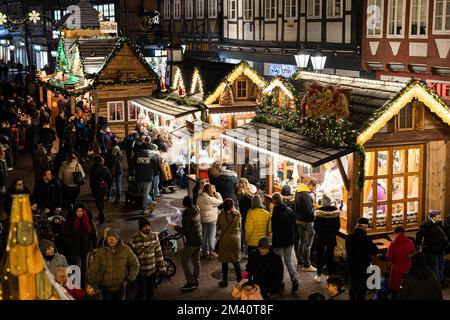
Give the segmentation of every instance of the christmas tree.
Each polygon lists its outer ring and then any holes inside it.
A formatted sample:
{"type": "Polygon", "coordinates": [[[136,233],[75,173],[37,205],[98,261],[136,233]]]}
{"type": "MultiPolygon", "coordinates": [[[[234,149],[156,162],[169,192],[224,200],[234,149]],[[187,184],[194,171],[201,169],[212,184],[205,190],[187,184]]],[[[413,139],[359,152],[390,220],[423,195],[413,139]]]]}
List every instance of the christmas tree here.
{"type": "Polygon", "coordinates": [[[79,77],[83,77],[83,71],[80,54],[79,50],[79,46],[76,44],[72,47],[71,52],[71,59],[70,70],[71,74],[79,77]]]}
{"type": "Polygon", "coordinates": [[[65,40],[61,39],[58,46],[57,54],[56,68],[56,72],[61,72],[64,74],[69,73],[69,65],[65,50],[64,41],[65,40]]]}

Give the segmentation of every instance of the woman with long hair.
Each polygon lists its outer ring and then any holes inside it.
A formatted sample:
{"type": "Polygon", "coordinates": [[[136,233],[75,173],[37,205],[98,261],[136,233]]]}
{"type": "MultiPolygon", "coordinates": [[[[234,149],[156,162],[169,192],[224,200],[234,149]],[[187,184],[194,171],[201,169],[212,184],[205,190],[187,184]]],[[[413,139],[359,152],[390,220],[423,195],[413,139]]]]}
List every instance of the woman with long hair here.
{"type": "Polygon", "coordinates": [[[84,180],[85,174],[83,168],[79,162],[77,157],[72,153],[70,153],[64,162],[62,162],[58,175],[58,179],[62,182],[63,196],[64,202],[67,206],[70,212],[71,210],[72,212],[73,206],[76,202],[80,192],[80,187],[74,179],[74,173],[78,171],[84,180]]]}
{"type": "Polygon", "coordinates": [[[215,161],[212,166],[208,171],[208,175],[209,183],[215,185],[217,184],[217,181],[222,171],[222,163],[218,161],[215,161]]]}
{"type": "Polygon", "coordinates": [[[242,219],[241,223],[242,227],[241,244],[241,249],[247,254],[247,246],[245,240],[245,226],[247,214],[251,206],[251,202],[254,194],[250,190],[250,184],[247,178],[241,178],[238,185],[237,192],[237,197],[239,205],[239,211],[242,219]]]}

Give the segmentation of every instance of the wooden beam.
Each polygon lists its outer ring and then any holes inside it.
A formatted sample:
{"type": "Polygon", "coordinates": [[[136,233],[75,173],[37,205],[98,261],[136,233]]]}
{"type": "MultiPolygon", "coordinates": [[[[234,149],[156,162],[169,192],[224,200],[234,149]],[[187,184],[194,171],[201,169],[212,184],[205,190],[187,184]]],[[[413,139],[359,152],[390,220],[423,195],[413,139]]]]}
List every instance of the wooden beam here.
{"type": "Polygon", "coordinates": [[[426,130],[420,131],[405,131],[401,132],[379,133],[375,134],[373,138],[368,141],[365,145],[365,147],[387,146],[389,144],[395,144],[408,142],[408,144],[433,141],[444,140],[449,139],[450,135],[450,128],[446,127],[448,128],[426,130]]]}
{"type": "Polygon", "coordinates": [[[361,191],[357,185],[357,181],[359,172],[359,168],[360,156],[355,152],[348,156],[348,174],[350,185],[347,200],[347,233],[352,233],[356,225],[357,221],[361,215],[361,191]]]}
{"type": "Polygon", "coordinates": [[[446,166],[445,170],[446,174],[445,189],[445,204],[444,208],[445,212],[446,215],[450,215],[450,141],[446,141],[446,159],[445,166],[446,166]]]}
{"type": "Polygon", "coordinates": [[[338,158],[337,161],[340,173],[345,187],[348,192],[350,189],[350,182],[346,173],[345,169],[341,160],[341,158],[338,158]]]}

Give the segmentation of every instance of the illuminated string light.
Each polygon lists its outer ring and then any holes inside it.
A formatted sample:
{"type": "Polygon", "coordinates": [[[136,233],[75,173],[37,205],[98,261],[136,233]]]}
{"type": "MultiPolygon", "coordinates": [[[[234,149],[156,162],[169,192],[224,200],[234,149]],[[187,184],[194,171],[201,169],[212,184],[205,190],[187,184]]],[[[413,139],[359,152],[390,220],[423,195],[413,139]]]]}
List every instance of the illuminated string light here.
{"type": "Polygon", "coordinates": [[[280,88],[290,99],[294,99],[294,97],[292,93],[284,84],[279,78],[274,78],[268,86],[264,89],[263,94],[270,94],[271,91],[276,87],[280,88]]]}
{"type": "Polygon", "coordinates": [[[203,85],[203,81],[197,68],[195,68],[193,76],[192,81],[190,92],[191,95],[195,94],[195,90],[197,86],[198,85],[200,93],[202,96],[202,98],[204,94],[203,85]]]}

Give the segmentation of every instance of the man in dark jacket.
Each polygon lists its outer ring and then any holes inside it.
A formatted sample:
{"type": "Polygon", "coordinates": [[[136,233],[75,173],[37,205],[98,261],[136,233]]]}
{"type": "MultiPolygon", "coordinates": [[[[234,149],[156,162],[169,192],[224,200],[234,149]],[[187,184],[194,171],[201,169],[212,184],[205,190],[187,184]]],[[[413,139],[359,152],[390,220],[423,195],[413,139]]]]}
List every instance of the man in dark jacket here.
{"type": "Polygon", "coordinates": [[[238,184],[238,178],[237,174],[234,170],[234,166],[231,164],[227,164],[225,169],[222,170],[215,184],[217,192],[221,195],[223,199],[232,198],[235,208],[238,208],[239,206],[237,199],[236,191],[238,184]]]}
{"type": "Polygon", "coordinates": [[[367,233],[369,222],[367,218],[360,218],[354,232],[348,236],[345,243],[351,281],[351,287],[349,291],[350,300],[364,300],[367,289],[367,282],[368,276],[367,269],[371,263],[371,256],[379,254],[379,250],[369,237],[367,233]]]}
{"type": "Polygon", "coordinates": [[[258,250],[255,250],[249,254],[249,259],[247,265],[247,270],[249,274],[249,279],[261,287],[261,293],[264,299],[275,299],[281,287],[283,276],[283,265],[282,258],[276,252],[271,249],[269,239],[268,237],[262,237],[258,243],[258,250]]]}
{"type": "Polygon", "coordinates": [[[60,182],[52,176],[51,170],[48,169],[43,171],[41,179],[35,183],[34,187],[33,194],[37,199],[38,204],[38,208],[42,209],[44,213],[48,214],[49,213],[52,215],[57,212],[60,212],[62,207],[62,190],[60,182]]]}
{"type": "Polygon", "coordinates": [[[143,202],[142,206],[144,215],[149,215],[154,210],[156,206],[156,202],[154,202],[150,194],[152,188],[153,176],[156,169],[156,162],[154,158],[150,157],[149,152],[149,146],[147,143],[143,143],[140,151],[136,153],[133,159],[133,167],[135,180],[138,184],[139,188],[142,192],[143,198],[143,202]]]}
{"type": "Polygon", "coordinates": [[[314,279],[319,283],[322,281],[322,271],[324,263],[324,257],[326,260],[327,269],[329,275],[335,275],[334,260],[334,251],[337,243],[336,241],[336,237],[340,229],[340,212],[336,207],[331,205],[331,199],[327,196],[325,194],[321,200],[321,207],[315,210],[315,216],[314,229],[317,235],[317,274],[314,279]]]}
{"type": "Polygon", "coordinates": [[[316,179],[310,179],[306,185],[300,185],[295,195],[295,204],[294,206],[297,219],[297,225],[299,236],[298,255],[298,266],[303,265],[303,271],[311,272],[315,272],[318,270],[313,267],[310,261],[310,255],[315,232],[314,229],[314,204],[310,194],[315,191],[318,183],[316,179]]]}
{"type": "Polygon", "coordinates": [[[56,138],[55,131],[54,130],[50,128],[50,123],[48,122],[43,125],[43,127],[40,131],[39,135],[40,143],[43,145],[47,152],[47,154],[50,154],[52,149],[53,143],[53,141],[57,139],[56,138]]]}
{"type": "Polygon", "coordinates": [[[65,129],[66,123],[65,114],[64,110],[60,110],[58,113],[58,116],[56,117],[55,122],[56,134],[59,140],[59,144],[60,148],[61,148],[65,139],[65,129]]]}
{"type": "Polygon", "coordinates": [[[296,224],[296,218],[294,212],[283,202],[283,198],[280,193],[274,193],[272,197],[274,204],[272,215],[272,244],[274,251],[278,253],[284,260],[284,262],[288,270],[292,284],[292,293],[297,293],[299,285],[298,280],[298,275],[294,263],[292,259],[294,247],[294,240],[296,224]]]}
{"type": "Polygon", "coordinates": [[[183,291],[187,291],[195,289],[199,287],[200,263],[200,249],[202,245],[202,227],[200,217],[200,212],[197,206],[194,205],[192,199],[187,195],[183,200],[183,205],[185,209],[182,218],[182,227],[173,225],[176,231],[183,234],[185,238],[185,245],[182,258],[182,264],[187,283],[180,289],[183,291]],[[195,270],[192,272],[188,262],[191,261],[195,270]]]}
{"type": "Polygon", "coordinates": [[[447,287],[446,283],[444,281],[444,272],[445,260],[444,256],[446,251],[449,247],[449,242],[445,233],[440,212],[436,210],[431,210],[428,215],[427,219],[421,225],[416,235],[416,242],[419,247],[427,257],[430,268],[434,271],[442,286],[447,287]]]}
{"type": "MultiPolygon", "coordinates": [[[[122,188],[122,184],[123,166],[122,167],[123,156],[122,152],[118,144],[117,140],[113,140],[111,144],[112,148],[107,152],[107,166],[113,177],[116,190],[115,191],[115,200],[114,205],[118,205],[120,200],[122,188]]],[[[112,197],[112,187],[110,191],[109,197],[112,197]]]]}

